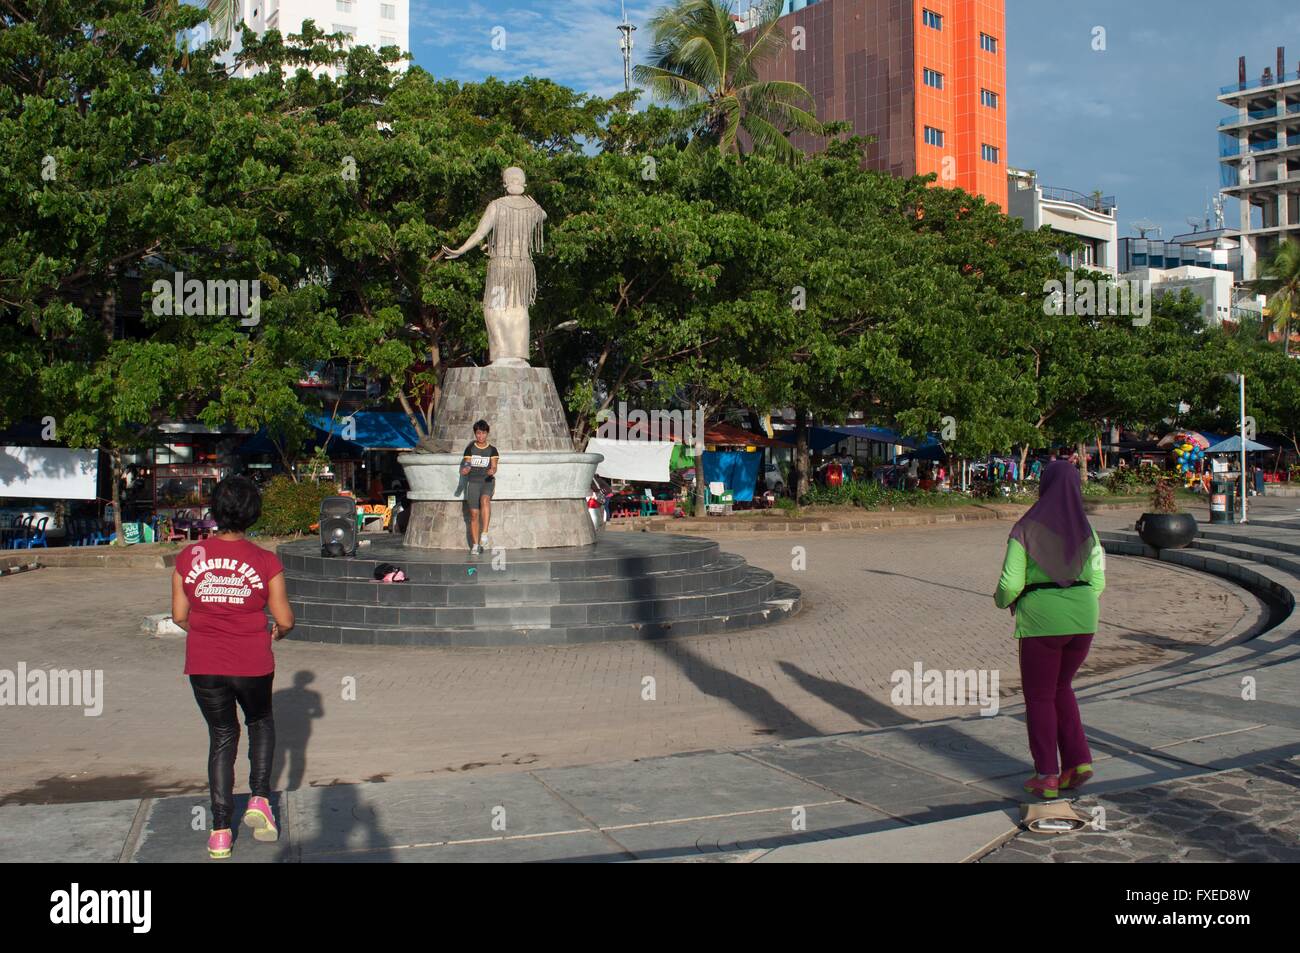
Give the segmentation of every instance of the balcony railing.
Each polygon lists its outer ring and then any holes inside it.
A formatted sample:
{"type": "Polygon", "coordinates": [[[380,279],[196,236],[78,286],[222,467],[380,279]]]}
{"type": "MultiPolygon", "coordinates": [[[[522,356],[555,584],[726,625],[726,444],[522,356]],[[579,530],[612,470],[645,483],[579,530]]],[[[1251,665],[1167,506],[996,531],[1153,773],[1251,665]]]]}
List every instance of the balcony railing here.
{"type": "MultiPolygon", "coordinates": [[[[1238,115],[1228,117],[1220,121],[1218,125],[1221,127],[1238,124],[1238,123],[1256,121],[1276,117],[1278,114],[1278,107],[1273,107],[1269,109],[1253,111],[1248,112],[1246,120],[1244,120],[1238,115]]],[[[1291,107],[1291,111],[1300,111],[1300,104],[1291,107]]]]}
{"type": "Polygon", "coordinates": [[[1106,213],[1116,210],[1116,200],[1114,196],[1106,196],[1094,194],[1090,195],[1067,189],[1048,187],[1042,187],[1043,198],[1048,200],[1069,202],[1100,213],[1106,213]]]}
{"type": "Polygon", "coordinates": [[[1267,82],[1261,77],[1253,81],[1247,81],[1243,83],[1237,83],[1220,88],[1220,95],[1227,95],[1234,92],[1246,91],[1300,80],[1300,72],[1284,74],[1277,76],[1270,76],[1267,82]]]}
{"type": "MultiPolygon", "coordinates": [[[[1285,137],[1281,136],[1271,139],[1248,143],[1248,152],[1257,153],[1272,151],[1290,146],[1300,145],[1300,136],[1285,137]]],[[[1225,137],[1220,146],[1220,158],[1235,157],[1241,155],[1240,143],[1237,139],[1225,137]]]]}

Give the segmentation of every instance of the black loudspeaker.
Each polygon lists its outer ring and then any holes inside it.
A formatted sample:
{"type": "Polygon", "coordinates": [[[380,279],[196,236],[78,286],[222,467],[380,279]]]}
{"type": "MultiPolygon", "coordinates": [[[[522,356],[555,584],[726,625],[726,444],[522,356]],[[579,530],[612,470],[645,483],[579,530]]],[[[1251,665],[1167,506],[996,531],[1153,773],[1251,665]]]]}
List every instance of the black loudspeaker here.
{"type": "Polygon", "coordinates": [[[358,548],[358,537],[356,507],[356,502],[352,497],[335,496],[325,498],[321,504],[319,525],[322,551],[323,556],[332,557],[355,556],[358,548]]]}

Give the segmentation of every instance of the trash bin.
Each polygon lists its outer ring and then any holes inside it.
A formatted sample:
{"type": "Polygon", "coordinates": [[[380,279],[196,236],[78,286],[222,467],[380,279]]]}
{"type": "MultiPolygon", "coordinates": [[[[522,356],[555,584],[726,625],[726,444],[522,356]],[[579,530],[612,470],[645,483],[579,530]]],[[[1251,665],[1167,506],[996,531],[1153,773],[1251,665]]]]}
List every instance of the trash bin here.
{"type": "Polygon", "coordinates": [[[1229,474],[1216,474],[1211,482],[1210,505],[1210,523],[1237,523],[1235,504],[1235,497],[1236,487],[1235,480],[1228,479],[1229,474]]]}

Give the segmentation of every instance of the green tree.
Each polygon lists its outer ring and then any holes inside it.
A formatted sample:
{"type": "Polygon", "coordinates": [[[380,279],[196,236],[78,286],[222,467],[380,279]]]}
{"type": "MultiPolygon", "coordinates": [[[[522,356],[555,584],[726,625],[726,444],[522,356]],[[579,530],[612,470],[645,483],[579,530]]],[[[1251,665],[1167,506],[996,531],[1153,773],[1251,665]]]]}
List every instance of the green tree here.
{"type": "Polygon", "coordinates": [[[1248,285],[1255,292],[1269,296],[1266,311],[1270,331],[1281,336],[1284,354],[1289,355],[1292,323],[1300,314],[1300,241],[1289,239],[1280,244],[1275,253],[1258,267],[1259,277],[1248,285]]]}
{"type": "MultiPolygon", "coordinates": [[[[1253,347],[1241,356],[1240,366],[1246,370],[1248,413],[1256,418],[1257,429],[1260,434],[1272,434],[1283,438],[1290,443],[1293,452],[1300,456],[1300,361],[1280,353],[1273,347],[1253,347]]],[[[1230,399],[1223,402],[1227,406],[1236,409],[1236,387],[1230,399]]],[[[1233,430],[1237,424],[1234,416],[1233,430]]]]}
{"type": "MultiPolygon", "coordinates": [[[[213,384],[196,373],[224,345],[196,334],[202,320],[185,322],[150,337],[147,329],[158,326],[147,308],[136,318],[143,273],[167,257],[182,258],[188,249],[216,250],[239,235],[243,225],[237,210],[205,192],[183,158],[186,142],[204,129],[210,117],[196,104],[219,100],[222,77],[206,50],[189,56],[177,47],[176,37],[202,20],[203,11],[167,0],[96,0],[76,3],[54,2],[8,5],[0,35],[0,277],[0,340],[7,364],[0,418],[54,417],[57,437],[73,446],[101,449],[112,459],[115,494],[122,453],[149,439],[151,427],[187,400],[206,394],[213,384]],[[118,324],[138,321],[146,331],[129,342],[117,332],[118,324]]],[[[208,322],[217,339],[239,333],[232,317],[208,322]]],[[[257,277],[233,272],[222,277],[257,277]]]]}

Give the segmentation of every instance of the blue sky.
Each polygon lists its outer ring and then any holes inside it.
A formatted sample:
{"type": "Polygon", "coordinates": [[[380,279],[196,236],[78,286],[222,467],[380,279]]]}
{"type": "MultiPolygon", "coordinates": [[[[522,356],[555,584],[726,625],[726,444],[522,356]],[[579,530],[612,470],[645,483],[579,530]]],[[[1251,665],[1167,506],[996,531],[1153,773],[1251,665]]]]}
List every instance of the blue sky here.
{"type": "MultiPolygon", "coordinates": [[[[1207,198],[1219,188],[1217,122],[1229,113],[1216,102],[1218,87],[1235,82],[1237,57],[1245,54],[1251,78],[1273,63],[1277,45],[1287,46],[1288,73],[1300,64],[1300,3],[1284,0],[1007,0],[1009,163],[1038,171],[1041,183],[1088,193],[1099,188],[1118,200],[1122,235],[1134,234],[1130,223],[1145,219],[1163,226],[1165,238],[1190,229],[1184,219],[1204,217],[1207,198]],[[1094,51],[1094,27],[1105,28],[1105,51],[1094,51]]],[[[622,62],[617,43],[621,0],[410,0],[412,50],[417,64],[435,75],[475,81],[491,74],[508,80],[530,74],[545,76],[584,91],[605,95],[622,89],[622,62]],[[504,28],[505,50],[493,49],[493,29],[504,28]]],[[[628,19],[642,27],[661,0],[627,2],[628,19]]],[[[1235,202],[1226,209],[1230,228],[1236,221],[1235,202]]],[[[649,45],[640,32],[637,56],[649,45]]]]}

